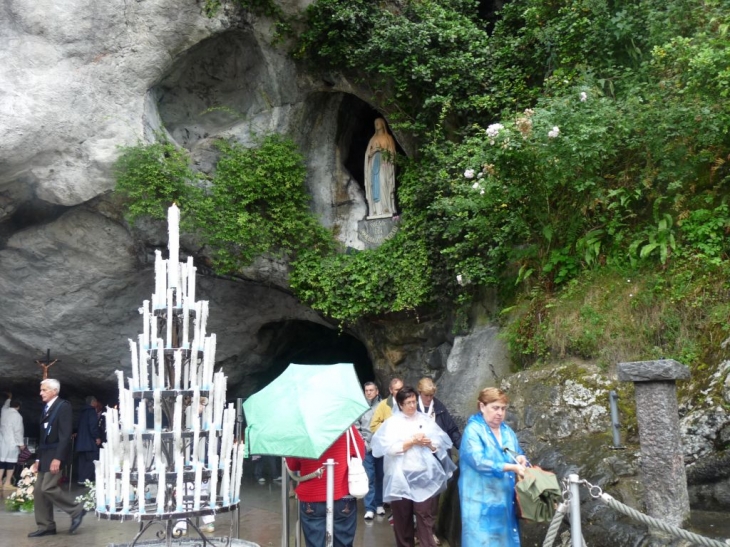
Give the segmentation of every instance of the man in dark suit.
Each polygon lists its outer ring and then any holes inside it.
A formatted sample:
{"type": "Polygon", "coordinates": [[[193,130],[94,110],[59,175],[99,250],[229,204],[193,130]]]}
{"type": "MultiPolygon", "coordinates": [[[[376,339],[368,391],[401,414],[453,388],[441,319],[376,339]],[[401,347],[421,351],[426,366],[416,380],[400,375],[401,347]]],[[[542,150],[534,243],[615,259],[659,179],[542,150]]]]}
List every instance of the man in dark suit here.
{"type": "Polygon", "coordinates": [[[38,474],[34,490],[34,512],[38,529],[28,534],[28,537],[37,537],[56,534],[56,524],[53,517],[54,505],[69,514],[72,519],[69,532],[73,533],[79,526],[86,512],[82,503],[76,503],[69,493],[63,491],[59,484],[63,462],[68,461],[72,432],[72,408],[69,402],[58,397],[61,383],[54,379],[44,379],[40,385],[40,395],[45,405],[40,425],[40,438],[37,454],[38,458],[31,469],[38,474]]]}

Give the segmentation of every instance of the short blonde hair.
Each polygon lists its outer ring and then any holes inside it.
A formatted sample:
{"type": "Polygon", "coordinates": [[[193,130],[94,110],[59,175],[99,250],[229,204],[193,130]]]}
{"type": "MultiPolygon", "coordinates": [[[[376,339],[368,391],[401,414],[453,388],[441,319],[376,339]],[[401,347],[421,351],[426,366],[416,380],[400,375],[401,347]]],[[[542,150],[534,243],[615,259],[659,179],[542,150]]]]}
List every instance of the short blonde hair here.
{"type": "Polygon", "coordinates": [[[498,388],[493,387],[489,387],[482,390],[481,391],[478,397],[477,411],[479,408],[479,403],[486,405],[494,402],[498,402],[502,403],[506,405],[509,404],[509,400],[505,392],[498,388]]]}
{"type": "Polygon", "coordinates": [[[419,381],[417,386],[417,390],[419,394],[423,394],[429,396],[435,395],[437,388],[432,379],[427,377],[424,377],[419,381]]]}

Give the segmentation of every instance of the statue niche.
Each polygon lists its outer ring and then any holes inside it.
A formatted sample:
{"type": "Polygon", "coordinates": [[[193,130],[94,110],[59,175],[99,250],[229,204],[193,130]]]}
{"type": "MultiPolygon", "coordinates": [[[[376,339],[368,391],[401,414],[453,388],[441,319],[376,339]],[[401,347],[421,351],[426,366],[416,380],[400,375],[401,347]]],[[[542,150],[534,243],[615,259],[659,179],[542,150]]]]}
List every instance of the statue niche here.
{"type": "Polygon", "coordinates": [[[369,214],[366,219],[389,218],[395,214],[395,167],[394,162],[396,151],[395,141],[388,132],[385,120],[381,117],[374,120],[375,132],[368,144],[365,156],[364,172],[366,196],[369,214]]]}

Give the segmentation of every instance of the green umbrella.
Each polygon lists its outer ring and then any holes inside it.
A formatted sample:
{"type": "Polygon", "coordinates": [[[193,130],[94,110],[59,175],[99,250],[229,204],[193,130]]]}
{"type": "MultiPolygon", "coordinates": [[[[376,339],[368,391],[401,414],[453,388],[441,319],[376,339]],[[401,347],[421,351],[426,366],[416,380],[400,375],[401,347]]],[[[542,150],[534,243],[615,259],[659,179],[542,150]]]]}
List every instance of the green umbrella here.
{"type": "Polygon", "coordinates": [[[246,441],[248,454],[299,457],[313,459],[319,458],[369,407],[351,362],[329,365],[308,365],[290,364],[285,371],[265,388],[248,398],[243,404],[246,422],[246,441]]]}

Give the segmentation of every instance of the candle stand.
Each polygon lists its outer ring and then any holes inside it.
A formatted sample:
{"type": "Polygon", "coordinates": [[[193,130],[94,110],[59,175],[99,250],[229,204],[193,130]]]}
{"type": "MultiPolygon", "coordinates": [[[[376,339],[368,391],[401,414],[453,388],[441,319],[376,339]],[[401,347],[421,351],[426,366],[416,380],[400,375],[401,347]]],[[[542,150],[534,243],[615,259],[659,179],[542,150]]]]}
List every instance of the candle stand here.
{"type": "Polygon", "coordinates": [[[96,514],[98,518],[114,521],[136,520],[140,529],[128,547],[147,545],[245,546],[258,547],[253,543],[239,539],[239,511],[244,452],[243,442],[235,436],[236,412],[234,405],[226,403],[227,378],[222,371],[214,372],[216,334],[207,335],[208,301],[195,301],[195,269],[191,258],[185,263],[178,263],[179,211],[174,204],[168,212],[170,258],[164,261],[159,250],[155,254],[155,291],[139,310],[142,317],[142,331],[137,340],[129,340],[132,371],[126,382],[122,371],[117,371],[120,406],[106,409],[107,440],[96,463],[96,514]],[[227,537],[207,537],[198,525],[198,518],[231,513],[230,531],[227,537]],[[175,532],[182,526],[197,538],[183,538],[175,532]]]}

